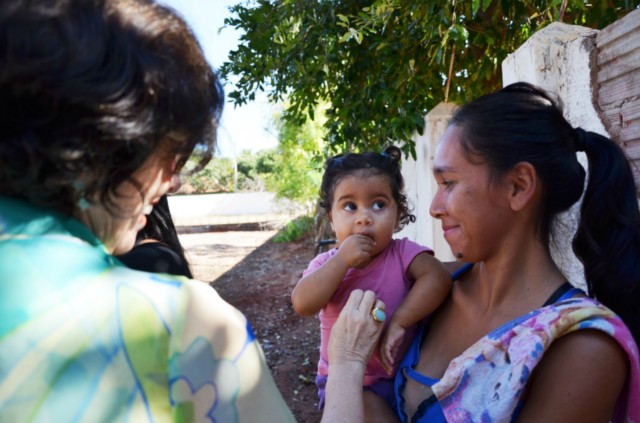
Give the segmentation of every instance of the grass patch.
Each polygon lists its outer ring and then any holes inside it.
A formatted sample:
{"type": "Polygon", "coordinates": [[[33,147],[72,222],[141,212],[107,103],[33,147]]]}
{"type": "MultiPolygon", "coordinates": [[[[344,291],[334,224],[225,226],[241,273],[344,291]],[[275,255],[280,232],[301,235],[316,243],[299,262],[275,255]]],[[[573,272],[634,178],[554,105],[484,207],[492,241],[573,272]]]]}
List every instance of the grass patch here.
{"type": "Polygon", "coordinates": [[[314,220],[312,216],[301,216],[289,222],[277,233],[273,239],[274,242],[282,243],[296,241],[301,239],[306,236],[310,236],[314,227],[314,220]]]}

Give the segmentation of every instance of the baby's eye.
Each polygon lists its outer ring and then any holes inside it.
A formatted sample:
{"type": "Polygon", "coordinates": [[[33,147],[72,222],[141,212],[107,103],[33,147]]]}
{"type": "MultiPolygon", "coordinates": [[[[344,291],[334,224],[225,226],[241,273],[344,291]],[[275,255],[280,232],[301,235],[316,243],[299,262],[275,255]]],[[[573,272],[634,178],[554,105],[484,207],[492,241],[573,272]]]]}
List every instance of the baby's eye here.
{"type": "Polygon", "coordinates": [[[375,210],[381,210],[385,208],[386,207],[386,203],[383,201],[377,201],[373,203],[373,207],[371,207],[375,210]]]}
{"type": "Polygon", "coordinates": [[[346,203],[343,205],[343,209],[347,211],[355,211],[357,208],[355,204],[353,203],[346,203]]]}

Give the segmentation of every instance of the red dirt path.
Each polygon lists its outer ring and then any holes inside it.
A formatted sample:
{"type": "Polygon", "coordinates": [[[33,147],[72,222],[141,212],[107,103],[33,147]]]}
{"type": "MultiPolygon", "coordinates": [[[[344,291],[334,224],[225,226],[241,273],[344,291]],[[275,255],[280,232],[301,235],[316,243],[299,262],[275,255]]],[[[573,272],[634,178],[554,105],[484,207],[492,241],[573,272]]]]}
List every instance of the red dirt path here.
{"type": "MultiPolygon", "coordinates": [[[[275,243],[270,239],[256,249],[225,273],[213,280],[212,285],[227,301],[235,306],[247,316],[261,344],[277,385],[298,422],[319,422],[321,415],[317,408],[317,393],[314,381],[318,357],[319,339],[319,322],[317,317],[301,318],[293,311],[290,300],[290,292],[313,256],[313,246],[310,240],[306,240],[288,243],[275,243]]],[[[208,262],[216,264],[216,251],[224,251],[227,256],[230,250],[210,245],[205,253],[208,262]]],[[[195,267],[194,272],[199,279],[212,282],[201,272],[195,267]]],[[[199,249],[197,261],[202,264],[203,250],[199,249]]],[[[197,252],[185,246],[188,254],[192,255],[197,252]]],[[[232,243],[232,238],[223,242],[232,243]]]]}

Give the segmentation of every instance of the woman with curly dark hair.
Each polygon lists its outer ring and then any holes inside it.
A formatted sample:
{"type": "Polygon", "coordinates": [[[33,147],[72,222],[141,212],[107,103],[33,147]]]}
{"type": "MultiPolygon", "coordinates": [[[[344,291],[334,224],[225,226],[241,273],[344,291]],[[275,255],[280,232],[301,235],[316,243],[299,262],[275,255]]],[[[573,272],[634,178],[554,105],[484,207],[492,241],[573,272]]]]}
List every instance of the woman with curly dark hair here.
{"type": "MultiPolygon", "coordinates": [[[[0,421],[35,421],[294,421],[274,382],[252,329],[242,314],[201,281],[131,270],[113,256],[129,251],[152,210],[176,184],[186,160],[194,156],[192,172],[205,165],[211,156],[224,98],[221,85],[190,29],[174,11],[148,0],[3,0],[0,4],[0,243],[0,421]]],[[[361,330],[374,337],[380,329],[364,314],[348,319],[352,329],[337,345],[347,345],[361,330]]],[[[355,362],[349,352],[343,375],[358,374],[371,348],[366,344],[355,362]]],[[[376,299],[370,294],[352,301],[372,308],[376,299]]],[[[338,380],[336,399],[349,383],[338,380]]],[[[338,361],[347,356],[338,349],[338,361]]]]}
{"type": "MultiPolygon", "coordinates": [[[[193,171],[206,164],[212,152],[224,97],[221,86],[190,29],[174,11],[149,0],[3,0],[0,4],[0,302],[0,421],[35,421],[294,421],[270,374],[259,345],[245,317],[203,282],[129,269],[114,257],[131,249],[150,212],[174,186],[187,158],[197,155],[193,171]]],[[[364,315],[354,323],[373,336],[380,330],[364,315]]],[[[344,369],[363,369],[365,360],[349,361],[344,369]]],[[[367,295],[368,307],[373,307],[375,297],[367,295]]]]}

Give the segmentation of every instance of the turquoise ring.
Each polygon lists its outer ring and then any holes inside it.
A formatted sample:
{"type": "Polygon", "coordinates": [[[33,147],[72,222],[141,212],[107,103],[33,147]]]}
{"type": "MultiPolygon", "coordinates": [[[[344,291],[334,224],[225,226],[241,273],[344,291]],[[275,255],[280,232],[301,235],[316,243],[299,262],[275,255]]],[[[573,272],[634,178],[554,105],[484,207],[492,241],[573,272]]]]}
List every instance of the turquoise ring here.
{"type": "Polygon", "coordinates": [[[374,321],[381,323],[383,323],[386,319],[386,314],[384,310],[378,307],[374,307],[371,311],[371,315],[374,321]]]}

